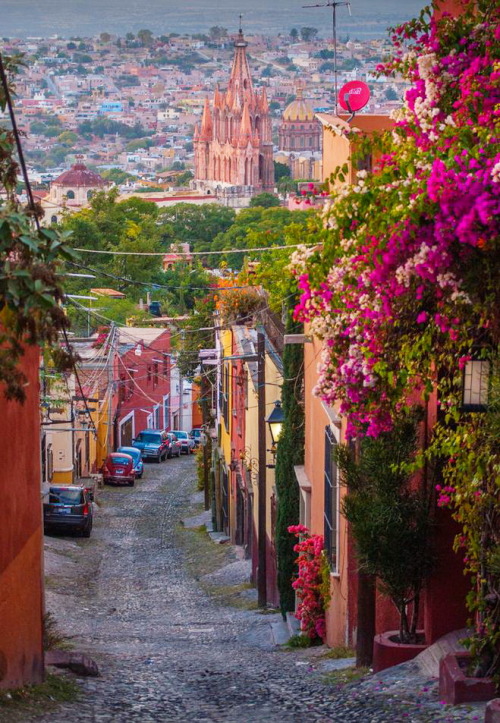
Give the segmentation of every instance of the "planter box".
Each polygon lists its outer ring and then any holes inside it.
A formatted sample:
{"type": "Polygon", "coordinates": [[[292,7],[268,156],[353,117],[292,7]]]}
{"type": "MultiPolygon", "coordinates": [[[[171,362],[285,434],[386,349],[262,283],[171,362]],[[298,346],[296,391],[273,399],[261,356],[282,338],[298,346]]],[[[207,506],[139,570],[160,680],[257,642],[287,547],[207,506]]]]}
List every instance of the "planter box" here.
{"type": "Polygon", "coordinates": [[[485,714],[484,723],[500,723],[500,697],[490,701],[487,705],[485,714]]]}
{"type": "Polygon", "coordinates": [[[449,653],[440,661],[439,684],[439,693],[441,700],[454,705],[472,702],[488,701],[496,697],[496,685],[490,678],[480,678],[468,677],[466,669],[470,654],[466,652],[449,653]]]}
{"type": "MultiPolygon", "coordinates": [[[[396,642],[399,632],[395,630],[376,635],[374,639],[373,654],[373,668],[374,672],[379,672],[385,669],[412,659],[428,647],[426,643],[416,644],[403,644],[396,642]]],[[[418,635],[424,637],[423,631],[418,631],[418,635]]]]}

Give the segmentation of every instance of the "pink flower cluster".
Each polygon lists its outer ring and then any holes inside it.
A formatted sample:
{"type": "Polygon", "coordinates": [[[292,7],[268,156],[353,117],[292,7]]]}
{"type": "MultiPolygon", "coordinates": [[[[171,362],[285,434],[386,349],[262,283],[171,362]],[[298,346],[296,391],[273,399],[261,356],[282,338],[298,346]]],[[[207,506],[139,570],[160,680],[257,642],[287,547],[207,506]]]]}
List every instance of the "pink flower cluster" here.
{"type": "Polygon", "coordinates": [[[392,148],[386,150],[374,174],[360,177],[357,184],[336,194],[328,220],[329,236],[322,250],[314,255],[296,254],[293,265],[301,295],[294,316],[311,324],[311,331],[325,341],[316,393],[329,404],[340,403],[341,412],[348,417],[351,436],[359,429],[374,437],[391,427],[391,416],[410,391],[433,380],[435,351],[438,347],[458,350],[463,365],[477,328],[487,323],[484,302],[491,284],[491,295],[496,294],[500,212],[500,49],[499,36],[500,8],[482,13],[471,5],[461,18],[446,17],[441,21],[415,21],[398,29],[393,39],[396,44],[396,59],[379,70],[387,73],[402,72],[414,82],[406,97],[403,115],[392,132],[392,148]]]}
{"type": "Polygon", "coordinates": [[[319,638],[324,639],[326,635],[325,616],[325,605],[321,590],[322,580],[321,573],[322,555],[324,547],[323,537],[319,535],[309,535],[308,529],[301,525],[287,527],[289,532],[296,535],[299,541],[293,548],[298,554],[297,562],[298,568],[298,574],[292,585],[295,590],[300,601],[297,609],[296,616],[301,623],[301,631],[311,639],[319,638]]]}

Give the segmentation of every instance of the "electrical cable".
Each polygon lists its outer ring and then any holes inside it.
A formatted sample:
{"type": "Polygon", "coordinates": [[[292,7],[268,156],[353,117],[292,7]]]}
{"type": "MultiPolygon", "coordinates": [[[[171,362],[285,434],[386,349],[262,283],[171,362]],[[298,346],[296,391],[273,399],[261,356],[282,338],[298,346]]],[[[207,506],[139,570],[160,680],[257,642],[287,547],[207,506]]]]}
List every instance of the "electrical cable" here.
{"type": "MultiPolygon", "coordinates": [[[[176,252],[176,256],[183,257],[219,255],[234,253],[244,253],[293,249],[308,245],[306,244],[292,244],[294,245],[260,247],[241,249],[234,249],[186,252],[176,252]]],[[[85,253],[115,255],[142,256],[165,256],[167,252],[143,252],[123,251],[77,248],[73,250],[85,253]]],[[[318,244],[310,244],[311,247],[318,244]]]]}
{"type": "Polygon", "coordinates": [[[69,352],[72,363],[73,368],[82,400],[84,404],[86,412],[89,418],[96,440],[98,435],[97,429],[92,418],[90,410],[88,406],[86,397],[83,391],[83,388],[79,376],[75,361],[72,352],[66,330],[63,326],[63,334],[68,352],[69,352]]]}
{"type": "Polygon", "coordinates": [[[252,285],[247,285],[226,287],[222,287],[209,285],[200,287],[196,286],[173,286],[165,284],[161,284],[154,282],[146,282],[130,279],[99,270],[83,264],[79,264],[75,262],[68,261],[69,264],[77,268],[84,269],[97,275],[137,286],[147,287],[153,290],[159,289],[189,291],[196,290],[204,291],[208,293],[213,292],[239,290],[251,288],[258,288],[252,285]]]}

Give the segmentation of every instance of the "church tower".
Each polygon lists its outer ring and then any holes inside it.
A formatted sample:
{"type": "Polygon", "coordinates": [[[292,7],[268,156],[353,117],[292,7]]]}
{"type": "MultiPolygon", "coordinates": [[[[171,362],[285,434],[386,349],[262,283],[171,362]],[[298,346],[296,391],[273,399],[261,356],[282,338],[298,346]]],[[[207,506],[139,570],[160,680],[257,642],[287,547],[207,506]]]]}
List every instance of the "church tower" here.
{"type": "Polygon", "coordinates": [[[206,100],[201,121],[195,128],[194,138],[195,170],[194,188],[223,198],[226,204],[232,206],[247,206],[251,196],[264,191],[272,192],[274,188],[274,172],[271,121],[265,88],[259,93],[254,90],[246,53],[247,43],[240,28],[234,47],[235,51],[232,68],[227,89],[224,94],[216,87],[212,103],[206,100]]]}

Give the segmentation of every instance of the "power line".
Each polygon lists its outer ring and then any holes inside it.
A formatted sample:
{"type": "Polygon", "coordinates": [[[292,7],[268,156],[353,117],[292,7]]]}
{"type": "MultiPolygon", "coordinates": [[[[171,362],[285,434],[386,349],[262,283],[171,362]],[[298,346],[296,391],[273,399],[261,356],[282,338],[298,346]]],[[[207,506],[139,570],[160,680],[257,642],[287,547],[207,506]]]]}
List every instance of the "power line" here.
{"type": "MultiPolygon", "coordinates": [[[[199,251],[176,253],[176,256],[183,257],[219,255],[234,253],[245,253],[263,251],[270,251],[292,249],[308,245],[306,244],[292,244],[294,245],[260,247],[240,249],[213,250],[207,251],[199,251]]],[[[74,250],[80,252],[98,254],[117,255],[140,256],[164,256],[169,252],[144,252],[122,251],[93,249],[75,248],[74,250]]],[[[308,246],[313,246],[318,244],[311,244],[308,246]]]]}
{"type": "Polygon", "coordinates": [[[160,284],[153,281],[147,282],[130,279],[126,277],[116,275],[96,269],[85,265],[72,262],[67,262],[75,267],[94,272],[97,276],[101,276],[133,285],[147,287],[153,291],[157,289],[176,290],[188,291],[193,290],[199,290],[209,292],[215,292],[220,290],[227,291],[238,290],[250,288],[257,288],[252,285],[248,285],[225,287],[211,286],[210,284],[200,287],[188,285],[186,286],[174,286],[167,284],[160,284]]]}

